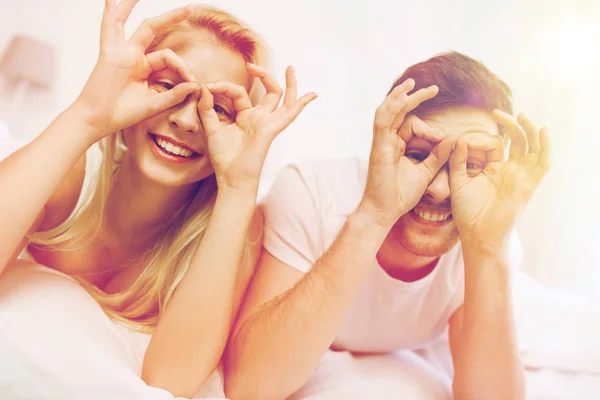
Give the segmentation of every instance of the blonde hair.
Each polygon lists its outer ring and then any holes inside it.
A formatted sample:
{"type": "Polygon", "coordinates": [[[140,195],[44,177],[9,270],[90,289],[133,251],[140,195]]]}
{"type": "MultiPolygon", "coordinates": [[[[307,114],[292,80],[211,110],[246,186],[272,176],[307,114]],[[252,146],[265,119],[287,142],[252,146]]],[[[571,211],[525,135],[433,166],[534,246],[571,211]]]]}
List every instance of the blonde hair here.
{"type": "MultiPolygon", "coordinates": [[[[131,262],[142,262],[145,267],[137,279],[127,290],[114,294],[108,294],[91,284],[81,277],[76,277],[98,302],[111,319],[143,332],[152,332],[162,311],[171,298],[177,286],[188,269],[195,250],[201,241],[208,224],[216,198],[217,187],[216,178],[212,175],[200,183],[196,195],[169,221],[161,238],[149,246],[149,250],[142,258],[131,262]]],[[[100,145],[103,155],[100,170],[77,211],[63,223],[50,231],[37,233],[31,237],[31,243],[61,250],[80,248],[90,243],[100,230],[116,172],[121,164],[126,147],[121,145],[120,134],[113,134],[103,139],[100,145]]],[[[175,32],[205,29],[212,33],[218,41],[236,51],[248,62],[267,67],[267,48],[259,35],[229,13],[211,6],[195,5],[191,16],[185,21],[156,37],[147,52],[153,51],[166,37],[175,32]]],[[[261,94],[260,85],[253,84],[249,93],[254,104],[261,94]]]]}

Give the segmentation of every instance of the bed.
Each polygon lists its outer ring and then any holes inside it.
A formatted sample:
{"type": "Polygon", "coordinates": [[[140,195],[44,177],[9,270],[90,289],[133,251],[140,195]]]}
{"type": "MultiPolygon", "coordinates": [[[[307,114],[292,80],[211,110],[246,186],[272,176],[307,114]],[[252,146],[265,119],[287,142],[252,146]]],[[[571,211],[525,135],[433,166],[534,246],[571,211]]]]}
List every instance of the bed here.
{"type": "MultiPolygon", "coordinates": [[[[165,400],[176,399],[169,392],[146,385],[140,377],[143,356],[150,337],[127,329],[110,321],[91,297],[72,279],[60,273],[27,260],[19,260],[17,265],[4,271],[0,281],[0,399],[124,399],[165,400]]],[[[583,298],[547,289],[519,270],[514,282],[513,297],[520,349],[527,374],[527,400],[600,399],[600,310],[597,299],[583,298]]],[[[444,335],[440,340],[419,352],[403,351],[383,356],[356,356],[343,352],[328,352],[310,380],[291,400],[376,399],[450,399],[452,370],[447,340],[444,335]]],[[[224,398],[222,376],[218,369],[194,398],[224,398]]],[[[0,159],[24,144],[0,132],[0,159]]]]}

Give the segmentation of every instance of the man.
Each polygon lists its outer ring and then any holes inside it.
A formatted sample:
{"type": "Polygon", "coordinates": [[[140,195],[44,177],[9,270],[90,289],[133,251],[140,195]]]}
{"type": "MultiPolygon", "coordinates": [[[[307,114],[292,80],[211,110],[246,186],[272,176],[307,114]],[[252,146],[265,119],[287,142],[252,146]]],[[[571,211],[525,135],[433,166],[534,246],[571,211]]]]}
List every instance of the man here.
{"type": "Polygon", "coordinates": [[[509,287],[511,271],[517,261],[510,243],[516,220],[549,168],[549,141],[546,129],[538,130],[525,114],[513,119],[510,88],[479,62],[458,53],[446,53],[410,67],[396,82],[375,114],[373,143],[368,164],[350,160],[289,166],[281,172],[263,206],[265,218],[264,253],[229,344],[226,367],[226,392],[231,399],[284,399],[305,383],[329,348],[359,353],[383,353],[403,349],[419,349],[438,338],[447,326],[454,369],[453,394],[456,399],[519,399],[524,397],[524,378],[515,337],[509,287]],[[508,157],[504,139],[511,139],[508,157]]]}

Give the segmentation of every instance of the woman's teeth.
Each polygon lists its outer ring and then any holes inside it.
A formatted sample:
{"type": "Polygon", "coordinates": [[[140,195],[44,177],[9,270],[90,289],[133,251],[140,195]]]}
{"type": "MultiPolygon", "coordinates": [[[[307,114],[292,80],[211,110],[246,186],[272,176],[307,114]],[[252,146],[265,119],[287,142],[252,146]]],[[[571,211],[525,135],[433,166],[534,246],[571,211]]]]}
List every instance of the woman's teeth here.
{"type": "Polygon", "coordinates": [[[187,158],[192,156],[193,152],[187,149],[183,148],[156,136],[154,137],[157,145],[167,152],[175,155],[187,158]]]}
{"type": "Polygon", "coordinates": [[[447,220],[451,215],[451,213],[436,213],[413,209],[414,213],[420,217],[421,219],[433,222],[438,222],[447,220]]]}

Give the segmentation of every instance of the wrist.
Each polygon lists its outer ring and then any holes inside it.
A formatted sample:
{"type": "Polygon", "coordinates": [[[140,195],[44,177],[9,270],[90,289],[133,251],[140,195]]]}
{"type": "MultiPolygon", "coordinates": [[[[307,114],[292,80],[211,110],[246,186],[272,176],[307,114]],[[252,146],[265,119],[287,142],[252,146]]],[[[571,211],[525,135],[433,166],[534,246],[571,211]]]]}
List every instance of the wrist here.
{"type": "Polygon", "coordinates": [[[65,110],[65,114],[69,115],[69,117],[75,119],[80,122],[82,129],[86,132],[86,136],[93,140],[92,144],[114,132],[111,132],[105,119],[97,116],[94,109],[80,100],[77,100],[65,110]]]}
{"type": "Polygon", "coordinates": [[[70,107],[63,111],[55,118],[51,124],[38,138],[38,140],[51,140],[53,144],[53,148],[62,149],[66,146],[75,151],[83,153],[89,149],[98,139],[93,135],[96,131],[91,128],[83,121],[80,112],[70,107]]]}
{"type": "Polygon", "coordinates": [[[482,240],[472,237],[465,237],[461,236],[461,243],[463,251],[472,254],[488,258],[503,258],[507,253],[508,243],[503,240],[482,240]]]}
{"type": "Polygon", "coordinates": [[[246,205],[254,207],[256,206],[257,195],[257,191],[249,188],[238,188],[227,186],[223,186],[219,185],[217,193],[217,200],[223,200],[239,202],[241,206],[242,205],[246,205]]]}
{"type": "Polygon", "coordinates": [[[468,270],[473,265],[476,269],[483,268],[491,268],[501,271],[510,271],[510,266],[508,250],[508,246],[503,244],[498,243],[494,244],[485,242],[473,241],[461,241],[462,249],[465,266],[468,270]]]}
{"type": "Polygon", "coordinates": [[[374,219],[372,214],[359,206],[359,208],[349,215],[346,221],[346,225],[350,231],[354,232],[362,238],[363,238],[362,242],[366,248],[368,247],[377,252],[383,243],[393,225],[387,226],[382,226],[379,222],[374,219]]]}
{"type": "Polygon", "coordinates": [[[398,213],[397,216],[394,216],[389,213],[380,210],[370,202],[363,199],[357,208],[354,214],[360,215],[360,218],[365,220],[365,223],[374,224],[380,229],[386,230],[386,235],[400,217],[404,214],[404,212],[398,213]]]}

